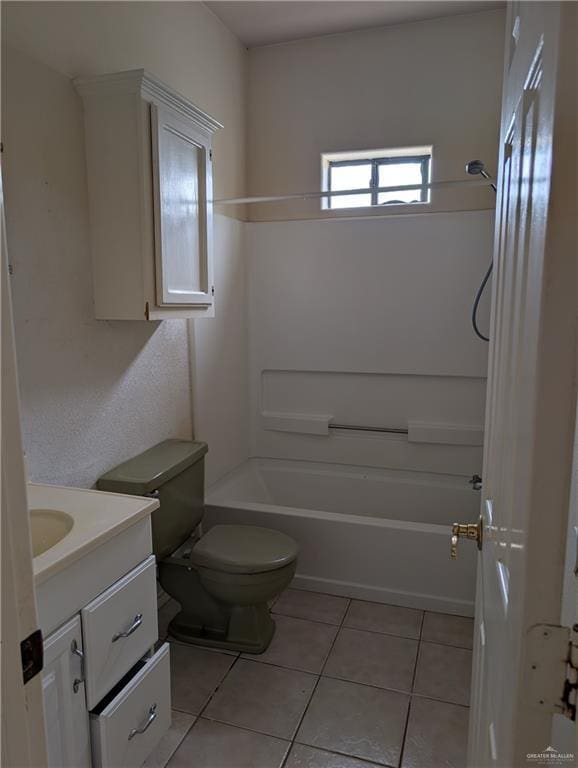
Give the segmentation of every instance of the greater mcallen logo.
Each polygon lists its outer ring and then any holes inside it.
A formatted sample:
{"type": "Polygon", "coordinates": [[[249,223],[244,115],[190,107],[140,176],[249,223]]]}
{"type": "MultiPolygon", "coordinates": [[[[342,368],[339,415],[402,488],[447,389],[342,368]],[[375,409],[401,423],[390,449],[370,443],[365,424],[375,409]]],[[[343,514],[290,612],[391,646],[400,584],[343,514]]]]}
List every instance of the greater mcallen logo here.
{"type": "Polygon", "coordinates": [[[528,753],[526,757],[528,762],[537,765],[561,765],[568,764],[568,761],[574,761],[574,753],[562,753],[550,746],[549,746],[540,753],[528,753]]]}

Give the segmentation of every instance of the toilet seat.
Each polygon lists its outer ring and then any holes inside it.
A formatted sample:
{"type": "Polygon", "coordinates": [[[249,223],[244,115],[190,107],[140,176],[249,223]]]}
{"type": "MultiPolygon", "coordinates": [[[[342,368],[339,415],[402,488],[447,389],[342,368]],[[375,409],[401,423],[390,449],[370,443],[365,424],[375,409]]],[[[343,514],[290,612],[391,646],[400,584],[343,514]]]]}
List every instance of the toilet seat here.
{"type": "Polygon", "coordinates": [[[264,573],[283,568],[295,561],[298,554],[298,547],[294,540],[282,532],[251,525],[217,525],[210,529],[194,546],[191,552],[191,561],[197,566],[227,573],[248,574],[264,573]]]}

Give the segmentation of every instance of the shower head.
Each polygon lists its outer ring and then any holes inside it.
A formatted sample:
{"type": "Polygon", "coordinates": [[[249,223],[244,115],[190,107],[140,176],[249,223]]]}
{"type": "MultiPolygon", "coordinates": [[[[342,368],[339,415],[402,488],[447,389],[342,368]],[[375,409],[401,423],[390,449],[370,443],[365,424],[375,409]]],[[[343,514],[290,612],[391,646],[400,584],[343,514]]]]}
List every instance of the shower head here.
{"type": "Polygon", "coordinates": [[[485,165],[482,161],[478,160],[472,160],[466,164],[465,168],[466,172],[470,175],[482,175],[487,179],[488,175],[485,169],[485,165]]]}
{"type": "MultiPolygon", "coordinates": [[[[483,161],[477,160],[473,160],[466,163],[465,169],[469,175],[480,175],[484,178],[489,180],[491,177],[487,172],[485,168],[483,161]]],[[[492,183],[490,185],[496,193],[496,185],[492,183]]]]}

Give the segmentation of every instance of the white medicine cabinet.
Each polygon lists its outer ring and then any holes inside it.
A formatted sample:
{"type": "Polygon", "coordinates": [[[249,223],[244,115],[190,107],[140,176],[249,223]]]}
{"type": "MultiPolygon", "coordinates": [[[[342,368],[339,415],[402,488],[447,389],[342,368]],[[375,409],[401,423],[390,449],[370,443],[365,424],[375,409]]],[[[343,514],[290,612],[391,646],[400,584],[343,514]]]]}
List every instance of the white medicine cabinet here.
{"type": "Polygon", "coordinates": [[[84,107],[90,226],[95,312],[98,319],[143,319],[214,317],[213,247],[212,240],[212,135],[222,125],[142,69],[108,75],[74,80],[84,107]]]}

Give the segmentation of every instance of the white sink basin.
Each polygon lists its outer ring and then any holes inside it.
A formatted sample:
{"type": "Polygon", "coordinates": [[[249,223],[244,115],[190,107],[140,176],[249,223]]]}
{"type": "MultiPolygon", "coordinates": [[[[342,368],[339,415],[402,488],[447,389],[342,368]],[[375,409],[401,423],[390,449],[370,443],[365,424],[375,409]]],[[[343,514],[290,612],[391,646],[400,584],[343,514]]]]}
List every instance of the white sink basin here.
{"type": "Polygon", "coordinates": [[[30,509],[31,536],[32,540],[32,551],[33,557],[37,557],[60,542],[73,528],[74,521],[71,515],[61,511],[49,509],[30,509]]]}
{"type": "Polygon", "coordinates": [[[151,554],[152,550],[150,514],[160,505],[156,499],[50,485],[28,484],[28,499],[33,551],[33,566],[37,600],[39,625],[45,637],[108,587],[151,554]]]}

